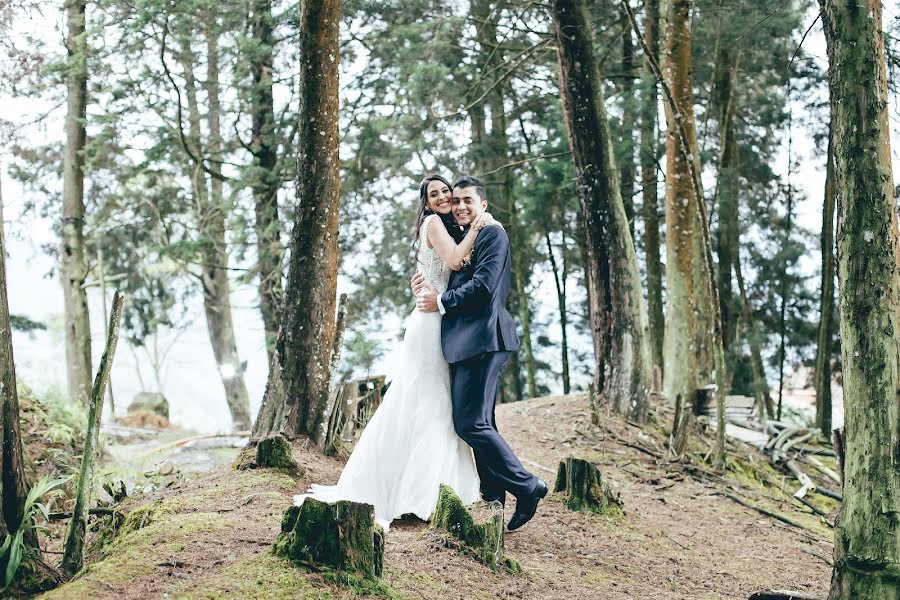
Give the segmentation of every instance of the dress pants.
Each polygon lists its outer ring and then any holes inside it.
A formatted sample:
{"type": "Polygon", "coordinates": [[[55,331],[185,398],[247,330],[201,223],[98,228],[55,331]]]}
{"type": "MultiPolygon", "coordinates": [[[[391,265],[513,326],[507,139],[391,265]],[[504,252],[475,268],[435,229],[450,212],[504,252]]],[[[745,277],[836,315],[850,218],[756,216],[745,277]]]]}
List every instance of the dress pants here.
{"type": "Polygon", "coordinates": [[[507,351],[484,353],[450,365],[454,427],[458,436],[472,447],[481,483],[481,491],[484,498],[504,500],[507,491],[519,498],[530,496],[538,485],[538,478],[526,470],[497,430],[495,418],[495,406],[501,370],[512,354],[507,351]]]}

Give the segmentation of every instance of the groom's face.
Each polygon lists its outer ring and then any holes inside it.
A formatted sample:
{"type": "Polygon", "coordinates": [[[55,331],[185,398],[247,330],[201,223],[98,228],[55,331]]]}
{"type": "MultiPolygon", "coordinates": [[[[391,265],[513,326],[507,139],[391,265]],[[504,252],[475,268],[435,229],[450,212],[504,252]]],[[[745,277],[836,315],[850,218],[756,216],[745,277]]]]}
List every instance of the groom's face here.
{"type": "Polygon", "coordinates": [[[452,212],[457,224],[464,227],[470,224],[480,215],[485,212],[487,205],[487,201],[479,196],[476,186],[470,187],[458,187],[454,188],[452,198],[452,212]]]}

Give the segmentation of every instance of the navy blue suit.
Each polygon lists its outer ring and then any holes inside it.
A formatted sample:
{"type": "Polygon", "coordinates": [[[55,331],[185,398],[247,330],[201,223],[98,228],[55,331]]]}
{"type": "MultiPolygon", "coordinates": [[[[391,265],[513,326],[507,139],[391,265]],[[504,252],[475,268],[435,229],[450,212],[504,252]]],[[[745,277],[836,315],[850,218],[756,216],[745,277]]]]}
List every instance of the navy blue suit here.
{"type": "Polygon", "coordinates": [[[450,366],[454,427],[459,437],[472,447],[481,483],[482,494],[485,498],[503,500],[507,491],[519,498],[532,495],[539,480],[524,468],[497,430],[494,411],[501,370],[513,351],[519,347],[514,320],[505,307],[510,285],[510,263],[509,238],[500,226],[489,226],[480,231],[474,246],[469,266],[452,274],[446,292],[440,296],[445,311],[441,333],[443,354],[450,366]]]}

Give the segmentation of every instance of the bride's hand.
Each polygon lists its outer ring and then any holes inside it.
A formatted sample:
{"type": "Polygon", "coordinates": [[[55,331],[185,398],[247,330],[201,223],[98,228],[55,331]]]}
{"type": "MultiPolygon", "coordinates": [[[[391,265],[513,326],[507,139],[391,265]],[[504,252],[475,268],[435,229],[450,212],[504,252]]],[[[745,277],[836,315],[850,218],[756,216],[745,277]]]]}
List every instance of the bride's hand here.
{"type": "Polygon", "coordinates": [[[473,222],[472,226],[476,232],[479,231],[485,227],[498,223],[493,217],[490,213],[486,212],[478,216],[473,222]]]}

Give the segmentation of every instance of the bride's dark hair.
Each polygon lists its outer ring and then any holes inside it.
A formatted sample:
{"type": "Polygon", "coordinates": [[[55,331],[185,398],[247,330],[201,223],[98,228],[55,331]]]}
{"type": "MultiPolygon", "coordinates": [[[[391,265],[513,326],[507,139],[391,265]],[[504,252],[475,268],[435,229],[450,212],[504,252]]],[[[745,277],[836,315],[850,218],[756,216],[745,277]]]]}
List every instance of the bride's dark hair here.
{"type": "MultiPolygon", "coordinates": [[[[420,231],[425,218],[434,213],[428,205],[428,186],[433,181],[440,181],[452,190],[452,184],[444,177],[436,173],[428,174],[422,181],[419,190],[419,195],[420,201],[416,219],[413,246],[417,262],[420,246],[420,231]]],[[[451,215],[449,224],[444,215],[438,215],[453,237],[454,233],[450,228],[453,224],[451,215]]]]}

